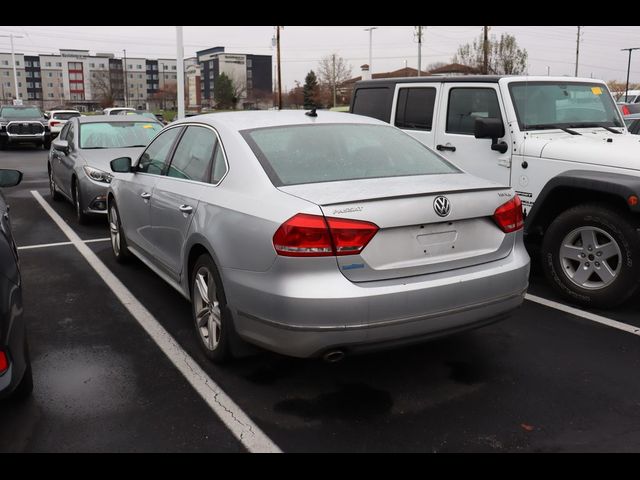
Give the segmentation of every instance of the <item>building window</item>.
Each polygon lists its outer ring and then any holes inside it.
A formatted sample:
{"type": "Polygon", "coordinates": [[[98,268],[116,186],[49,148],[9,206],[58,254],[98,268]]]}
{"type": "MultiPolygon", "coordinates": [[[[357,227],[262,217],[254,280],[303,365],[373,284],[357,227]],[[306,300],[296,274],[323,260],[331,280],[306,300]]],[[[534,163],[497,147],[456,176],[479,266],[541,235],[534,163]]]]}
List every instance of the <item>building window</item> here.
{"type": "Polygon", "coordinates": [[[144,84],[139,84],[139,88],[143,88],[144,86],[144,84]]]}
{"type": "Polygon", "coordinates": [[[18,87],[22,87],[22,82],[18,82],[18,87]]]}
{"type": "Polygon", "coordinates": [[[18,77],[19,77],[21,76],[21,72],[17,71],[19,72],[16,72],[18,77]]]}
{"type": "Polygon", "coordinates": [[[33,64],[34,67],[40,67],[40,62],[38,61],[34,61],[33,64]]]}
{"type": "Polygon", "coordinates": [[[54,84],[52,83],[47,83],[47,86],[51,88],[53,88],[54,84]]]}
{"type": "Polygon", "coordinates": [[[143,75],[142,74],[138,74],[138,79],[142,79],[143,77],[143,75]]]}
{"type": "Polygon", "coordinates": [[[247,79],[252,79],[252,70],[247,70],[247,79]]]}
{"type": "Polygon", "coordinates": [[[41,83],[39,82],[35,82],[34,84],[35,88],[41,88],[41,83]]]}
{"type": "Polygon", "coordinates": [[[133,65],[131,64],[127,64],[127,68],[129,69],[133,69],[133,65]]]}
{"type": "Polygon", "coordinates": [[[27,88],[33,88],[33,83],[31,82],[27,82],[27,88]]]}
{"type": "Polygon", "coordinates": [[[90,68],[95,68],[95,63],[90,63],[90,68]]]}
{"type": "Polygon", "coordinates": [[[174,65],[172,65],[171,68],[171,70],[177,70],[177,67],[174,65]]]}
{"type": "Polygon", "coordinates": [[[133,79],[133,74],[128,74],[128,78],[133,79]]]}
{"type": "Polygon", "coordinates": [[[136,64],[136,68],[140,70],[142,69],[142,65],[138,64],[137,66],[136,64]]]}
{"type": "Polygon", "coordinates": [[[47,72],[47,76],[51,78],[53,75],[53,73],[51,72],[47,72]]]}
{"type": "Polygon", "coordinates": [[[41,74],[40,75],[40,71],[34,71],[36,72],[31,72],[29,73],[33,73],[32,77],[40,78],[41,74]]]}
{"type": "Polygon", "coordinates": [[[65,87],[64,86],[63,83],[60,83],[59,86],[61,88],[65,87]]]}
{"type": "Polygon", "coordinates": [[[28,67],[32,67],[32,62],[30,61],[25,61],[25,66],[28,67]]]}
{"type": "Polygon", "coordinates": [[[10,87],[11,87],[11,82],[6,82],[5,86],[10,87]]]}
{"type": "Polygon", "coordinates": [[[16,66],[19,66],[20,65],[20,61],[16,60],[15,62],[16,66]]]}
{"type": "Polygon", "coordinates": [[[28,99],[34,99],[35,95],[31,92],[28,92],[28,99]]]}
{"type": "Polygon", "coordinates": [[[62,63],[60,62],[56,62],[56,67],[62,67],[62,63]]]}
{"type": "Polygon", "coordinates": [[[6,71],[4,72],[5,76],[10,76],[10,72],[8,71],[6,71]]]}
{"type": "Polygon", "coordinates": [[[252,59],[248,58],[246,61],[246,64],[247,68],[252,68],[252,59]]]}
{"type": "Polygon", "coordinates": [[[2,63],[4,65],[9,65],[9,62],[7,60],[3,60],[2,63]]]}
{"type": "Polygon", "coordinates": [[[105,64],[104,63],[100,63],[102,64],[99,64],[100,68],[104,69],[105,68],[105,64]]]}
{"type": "Polygon", "coordinates": [[[51,67],[52,66],[51,62],[45,62],[45,66],[47,67],[51,67]]]}
{"type": "Polygon", "coordinates": [[[142,93],[140,93],[139,96],[140,98],[144,98],[144,94],[142,93]]]}
{"type": "Polygon", "coordinates": [[[247,80],[246,86],[248,90],[251,90],[252,88],[252,80],[247,80]]]}

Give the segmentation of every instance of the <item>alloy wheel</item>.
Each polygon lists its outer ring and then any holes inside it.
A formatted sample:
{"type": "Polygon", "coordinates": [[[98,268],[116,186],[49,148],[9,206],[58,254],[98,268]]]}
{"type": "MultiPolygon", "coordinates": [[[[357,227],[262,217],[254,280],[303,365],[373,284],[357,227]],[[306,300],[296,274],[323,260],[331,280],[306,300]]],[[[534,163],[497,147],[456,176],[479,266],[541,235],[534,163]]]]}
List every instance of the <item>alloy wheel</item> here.
{"type": "Polygon", "coordinates": [[[194,303],[197,328],[202,341],[208,350],[213,351],[218,347],[221,339],[221,312],[219,303],[216,297],[216,290],[214,277],[207,267],[202,266],[197,272],[195,277],[194,294],[194,303]]]}
{"type": "Polygon", "coordinates": [[[595,290],[605,288],[615,281],[619,274],[622,266],[622,256],[620,247],[614,238],[604,230],[591,226],[576,228],[565,236],[561,244],[559,254],[563,271],[569,280],[581,288],[595,290]]]}

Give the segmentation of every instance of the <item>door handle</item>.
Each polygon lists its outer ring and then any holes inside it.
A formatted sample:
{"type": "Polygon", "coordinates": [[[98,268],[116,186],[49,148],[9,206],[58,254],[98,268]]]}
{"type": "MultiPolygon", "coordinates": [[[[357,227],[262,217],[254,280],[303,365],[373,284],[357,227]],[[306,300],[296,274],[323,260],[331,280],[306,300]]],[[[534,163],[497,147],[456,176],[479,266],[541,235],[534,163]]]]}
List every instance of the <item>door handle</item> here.
{"type": "Polygon", "coordinates": [[[147,192],[144,192],[139,195],[145,200],[149,200],[150,199],[152,195],[151,194],[147,192]]]}
{"type": "Polygon", "coordinates": [[[454,152],[456,151],[456,147],[455,146],[445,145],[438,144],[435,148],[439,151],[449,151],[454,152]]]}
{"type": "Polygon", "coordinates": [[[191,214],[193,211],[193,207],[189,205],[181,205],[179,208],[180,211],[185,214],[191,214]]]}

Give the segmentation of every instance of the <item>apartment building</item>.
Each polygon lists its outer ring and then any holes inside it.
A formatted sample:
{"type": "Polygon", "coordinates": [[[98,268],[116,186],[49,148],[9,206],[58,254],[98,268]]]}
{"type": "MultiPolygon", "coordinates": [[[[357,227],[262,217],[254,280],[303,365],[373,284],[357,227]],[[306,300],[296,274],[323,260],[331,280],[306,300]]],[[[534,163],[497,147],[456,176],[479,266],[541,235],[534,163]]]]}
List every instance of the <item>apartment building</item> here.
{"type": "MultiPolygon", "coordinates": [[[[175,109],[178,74],[176,60],[167,58],[151,59],[136,57],[116,58],[112,53],[97,53],[92,56],[88,50],[60,49],[59,54],[25,55],[17,52],[16,59],[18,98],[25,103],[35,104],[46,110],[61,107],[72,107],[86,112],[113,105],[152,109],[175,109]]],[[[242,87],[240,106],[252,102],[256,92],[272,92],[271,56],[225,53],[223,46],[197,52],[197,56],[184,59],[186,107],[191,109],[215,105],[213,86],[216,79],[221,73],[225,73],[242,87]]],[[[0,104],[10,104],[16,97],[11,53],[0,53],[0,104]]]]}
{"type": "Polygon", "coordinates": [[[196,52],[201,74],[200,83],[202,104],[211,107],[215,106],[214,84],[217,79],[222,73],[226,74],[233,82],[239,94],[239,108],[254,104],[263,96],[272,92],[272,57],[268,55],[236,54],[226,53],[225,47],[219,46],[196,52]]]}

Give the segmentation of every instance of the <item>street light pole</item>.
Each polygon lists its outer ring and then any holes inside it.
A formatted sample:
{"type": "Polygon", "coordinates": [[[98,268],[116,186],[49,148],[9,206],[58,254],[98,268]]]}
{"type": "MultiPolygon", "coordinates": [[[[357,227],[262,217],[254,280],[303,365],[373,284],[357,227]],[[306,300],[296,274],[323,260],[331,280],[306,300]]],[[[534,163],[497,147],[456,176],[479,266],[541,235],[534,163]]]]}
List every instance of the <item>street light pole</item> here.
{"type": "Polygon", "coordinates": [[[128,84],[126,65],[127,60],[126,57],[126,49],[123,49],[124,56],[123,63],[123,68],[124,90],[124,106],[128,108],[128,84]]]}
{"type": "Polygon", "coordinates": [[[629,101],[628,100],[629,80],[630,71],[631,59],[631,55],[633,50],[640,50],[640,47],[632,47],[634,48],[629,48],[621,49],[621,51],[629,51],[628,64],[625,92],[625,102],[629,101]]]}
{"type": "Polygon", "coordinates": [[[13,66],[14,81],[15,95],[15,99],[18,100],[19,98],[19,93],[17,77],[17,71],[15,57],[14,45],[13,38],[25,38],[22,36],[17,36],[13,34],[8,35],[0,35],[0,37],[10,38],[11,49],[11,53],[13,66]]]}
{"type": "Polygon", "coordinates": [[[370,27],[363,30],[365,31],[369,31],[369,70],[371,77],[372,78],[373,78],[372,57],[372,34],[373,30],[378,29],[378,27],[370,27]]]}
{"type": "Polygon", "coordinates": [[[182,26],[176,26],[177,40],[177,97],[178,95],[177,116],[178,119],[184,118],[185,114],[184,84],[184,60],[183,37],[183,33],[182,26]]]}

